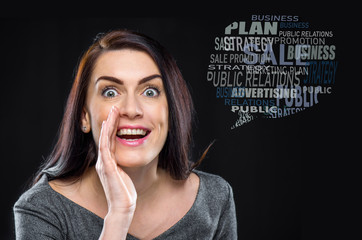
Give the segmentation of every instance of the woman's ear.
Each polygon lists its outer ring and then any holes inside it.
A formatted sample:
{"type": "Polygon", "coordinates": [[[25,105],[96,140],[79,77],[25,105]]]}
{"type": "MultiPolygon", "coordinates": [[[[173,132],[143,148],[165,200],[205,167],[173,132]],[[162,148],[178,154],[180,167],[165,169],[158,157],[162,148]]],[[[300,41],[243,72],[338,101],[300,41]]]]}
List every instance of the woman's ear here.
{"type": "Polygon", "coordinates": [[[81,130],[85,133],[89,133],[91,130],[91,126],[90,122],[89,113],[85,107],[84,107],[82,111],[81,122],[81,130]]]}

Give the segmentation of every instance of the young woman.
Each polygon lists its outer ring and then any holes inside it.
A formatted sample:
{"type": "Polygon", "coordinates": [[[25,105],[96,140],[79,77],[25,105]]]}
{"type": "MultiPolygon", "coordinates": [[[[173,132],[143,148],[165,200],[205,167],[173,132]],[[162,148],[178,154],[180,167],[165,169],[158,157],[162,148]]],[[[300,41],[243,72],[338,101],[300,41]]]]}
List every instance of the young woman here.
{"type": "Polygon", "coordinates": [[[97,39],[81,59],[75,80],[69,96],[57,144],[36,177],[34,185],[19,198],[14,207],[16,239],[193,239],[237,239],[235,208],[232,190],[229,184],[220,177],[195,170],[196,164],[190,164],[189,157],[193,108],[192,100],[186,85],[174,60],[158,42],[142,34],[123,30],[117,30],[104,35],[97,39]]]}

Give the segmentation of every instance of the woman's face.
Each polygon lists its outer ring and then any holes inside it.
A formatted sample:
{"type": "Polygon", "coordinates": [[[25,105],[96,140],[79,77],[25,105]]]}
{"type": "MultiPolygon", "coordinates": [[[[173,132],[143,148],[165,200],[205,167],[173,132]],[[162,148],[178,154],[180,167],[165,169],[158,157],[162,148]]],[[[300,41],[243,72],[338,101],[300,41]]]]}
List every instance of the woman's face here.
{"type": "Polygon", "coordinates": [[[92,130],[94,140],[98,147],[102,122],[106,120],[113,105],[119,109],[117,132],[114,140],[116,143],[115,153],[117,164],[123,167],[139,167],[144,166],[154,160],[157,160],[159,154],[165,143],[168,131],[168,105],[164,88],[159,69],[153,60],[147,53],[141,51],[126,49],[109,51],[104,53],[98,58],[93,71],[87,93],[86,104],[83,111],[82,123],[92,130]]]}

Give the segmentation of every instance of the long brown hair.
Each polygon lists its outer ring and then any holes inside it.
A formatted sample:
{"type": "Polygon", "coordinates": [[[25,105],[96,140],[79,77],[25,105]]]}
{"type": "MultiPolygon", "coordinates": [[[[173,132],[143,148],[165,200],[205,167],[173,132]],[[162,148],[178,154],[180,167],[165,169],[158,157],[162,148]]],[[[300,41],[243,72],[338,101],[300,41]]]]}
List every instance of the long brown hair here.
{"type": "Polygon", "coordinates": [[[193,102],[186,83],[173,57],[156,41],[142,34],[126,30],[116,30],[99,36],[82,57],[79,64],[73,85],[68,98],[64,115],[59,132],[59,138],[51,153],[46,160],[35,178],[36,183],[44,173],[50,180],[63,178],[68,178],[79,179],[89,166],[94,165],[97,159],[97,151],[95,143],[91,134],[86,134],[81,131],[81,115],[85,102],[88,85],[95,64],[99,56],[106,51],[116,50],[128,48],[143,51],[149,54],[153,59],[160,70],[167,98],[169,109],[169,132],[164,146],[159,155],[159,167],[166,169],[174,179],[183,179],[187,178],[193,168],[200,163],[191,165],[189,161],[190,157],[192,136],[192,130],[194,111],[193,102]]]}

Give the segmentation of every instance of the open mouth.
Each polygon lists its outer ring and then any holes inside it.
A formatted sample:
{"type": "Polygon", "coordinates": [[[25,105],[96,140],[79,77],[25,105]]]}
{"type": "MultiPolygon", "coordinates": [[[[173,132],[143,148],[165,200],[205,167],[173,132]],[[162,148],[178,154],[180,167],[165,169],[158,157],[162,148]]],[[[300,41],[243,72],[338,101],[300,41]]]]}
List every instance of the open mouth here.
{"type": "Polygon", "coordinates": [[[135,141],[143,138],[147,136],[150,132],[150,131],[143,129],[137,129],[123,128],[119,130],[116,135],[120,138],[127,141],[135,141]]]}

